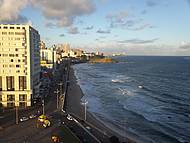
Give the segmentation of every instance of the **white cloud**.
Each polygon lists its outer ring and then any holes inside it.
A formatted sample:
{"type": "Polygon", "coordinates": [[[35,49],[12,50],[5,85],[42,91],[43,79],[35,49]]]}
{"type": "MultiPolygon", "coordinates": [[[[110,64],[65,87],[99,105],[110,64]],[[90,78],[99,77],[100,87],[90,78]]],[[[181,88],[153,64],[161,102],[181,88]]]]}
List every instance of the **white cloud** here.
{"type": "Polygon", "coordinates": [[[72,26],[68,28],[68,33],[71,34],[78,34],[79,32],[77,27],[74,27],[72,26]]]}
{"type": "Polygon", "coordinates": [[[22,9],[23,9],[28,5],[32,6],[40,10],[47,20],[51,20],[55,21],[55,25],[60,27],[67,26],[71,26],[73,23],[76,17],[88,14],[91,14],[95,9],[95,7],[91,0],[0,0],[0,22],[4,22],[18,21],[24,17],[20,15],[22,9]]]}
{"type": "Polygon", "coordinates": [[[111,33],[110,30],[104,30],[101,29],[97,30],[97,33],[103,34],[107,34],[111,33]]]}
{"type": "Polygon", "coordinates": [[[88,0],[39,0],[31,0],[33,5],[38,8],[42,10],[42,13],[47,19],[52,20],[56,20],[56,25],[61,27],[64,26],[70,26],[73,24],[74,20],[77,16],[81,16],[83,15],[92,13],[95,9],[94,5],[93,5],[92,1],[88,0]]]}
{"type": "Polygon", "coordinates": [[[135,44],[149,44],[153,43],[159,39],[157,38],[146,40],[139,39],[135,38],[135,39],[124,40],[122,41],[118,41],[118,43],[122,43],[135,44]]]}
{"type": "Polygon", "coordinates": [[[27,5],[29,1],[27,0],[0,0],[0,21],[3,22],[15,22],[17,21],[22,22],[26,22],[27,20],[26,18],[20,15],[20,11],[27,6],[27,5]]]}

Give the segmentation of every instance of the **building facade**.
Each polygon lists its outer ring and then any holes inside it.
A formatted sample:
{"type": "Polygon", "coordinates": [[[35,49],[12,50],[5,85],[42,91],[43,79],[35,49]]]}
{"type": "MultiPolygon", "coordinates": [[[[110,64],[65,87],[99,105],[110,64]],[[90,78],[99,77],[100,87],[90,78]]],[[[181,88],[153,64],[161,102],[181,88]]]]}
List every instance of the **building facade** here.
{"type": "Polygon", "coordinates": [[[40,40],[40,36],[37,30],[28,25],[20,25],[4,24],[0,24],[0,102],[0,106],[7,107],[21,106],[22,107],[31,106],[32,99],[39,96],[40,76],[40,52],[39,48],[40,40]]]}
{"type": "Polygon", "coordinates": [[[40,49],[40,56],[41,58],[40,63],[42,67],[46,67],[47,68],[52,69],[56,68],[56,50],[55,52],[54,48],[47,48],[45,49],[40,49]]]}

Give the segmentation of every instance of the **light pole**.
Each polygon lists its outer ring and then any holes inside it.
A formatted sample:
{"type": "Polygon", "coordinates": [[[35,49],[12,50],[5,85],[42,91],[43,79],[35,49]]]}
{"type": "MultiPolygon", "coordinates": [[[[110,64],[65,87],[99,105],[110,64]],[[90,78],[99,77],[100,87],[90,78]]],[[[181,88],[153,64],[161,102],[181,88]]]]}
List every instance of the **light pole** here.
{"type": "Polygon", "coordinates": [[[85,101],[81,103],[83,104],[81,105],[84,105],[85,112],[84,110],[85,114],[84,112],[85,118],[85,122],[86,120],[87,115],[86,117],[87,113],[86,115],[87,112],[86,111],[87,107],[86,107],[88,103],[88,102],[85,98],[85,101]]]}
{"type": "Polygon", "coordinates": [[[16,117],[16,123],[18,126],[19,121],[18,123],[18,106],[16,104],[15,110],[16,114],[15,119],[16,117]]]}
{"type": "Polygon", "coordinates": [[[45,108],[44,105],[45,107],[44,103],[45,105],[44,100],[43,98],[42,102],[43,114],[44,116],[45,114],[45,108]]]}
{"type": "Polygon", "coordinates": [[[63,83],[62,82],[58,84],[60,87],[60,96],[62,93],[62,87],[63,83]]]}
{"type": "Polygon", "coordinates": [[[58,94],[59,92],[57,88],[57,91],[53,92],[56,93],[57,98],[56,96],[57,102],[57,110],[59,106],[59,98],[58,94]]]}

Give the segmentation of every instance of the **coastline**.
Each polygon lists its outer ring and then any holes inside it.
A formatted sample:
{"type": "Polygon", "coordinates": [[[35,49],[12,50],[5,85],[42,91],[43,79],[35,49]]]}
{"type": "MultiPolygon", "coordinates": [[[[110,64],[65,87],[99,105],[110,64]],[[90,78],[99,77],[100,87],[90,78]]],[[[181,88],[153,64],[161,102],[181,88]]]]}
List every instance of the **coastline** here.
{"type": "MultiPolygon", "coordinates": [[[[70,80],[70,84],[68,88],[68,98],[67,102],[68,112],[75,115],[76,116],[81,119],[84,120],[84,106],[80,104],[81,100],[81,99],[84,95],[81,89],[79,84],[77,83],[77,79],[75,75],[73,67],[71,67],[70,70],[69,78],[70,80]]],[[[118,137],[121,142],[127,142],[132,143],[136,142],[132,139],[128,139],[130,138],[126,135],[127,136],[123,136],[115,131],[108,125],[107,125],[102,121],[95,116],[94,114],[87,111],[87,121],[91,127],[95,128],[96,129],[101,133],[109,138],[109,137],[114,136],[118,137]]]]}

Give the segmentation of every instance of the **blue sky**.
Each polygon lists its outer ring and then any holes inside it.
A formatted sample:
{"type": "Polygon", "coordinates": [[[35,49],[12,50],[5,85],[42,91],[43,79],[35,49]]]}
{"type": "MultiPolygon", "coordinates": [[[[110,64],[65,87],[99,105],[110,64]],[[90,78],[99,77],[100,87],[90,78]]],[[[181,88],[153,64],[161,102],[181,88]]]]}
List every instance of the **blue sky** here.
{"type": "Polygon", "coordinates": [[[125,52],[131,55],[190,55],[190,0],[113,0],[53,0],[55,1],[47,0],[20,0],[19,2],[15,0],[0,0],[0,12],[5,14],[0,16],[0,21],[3,23],[29,23],[38,30],[41,36],[41,39],[45,41],[48,48],[54,44],[63,43],[70,43],[75,48],[81,48],[88,51],[99,51],[107,53],[120,53],[125,52]]]}

